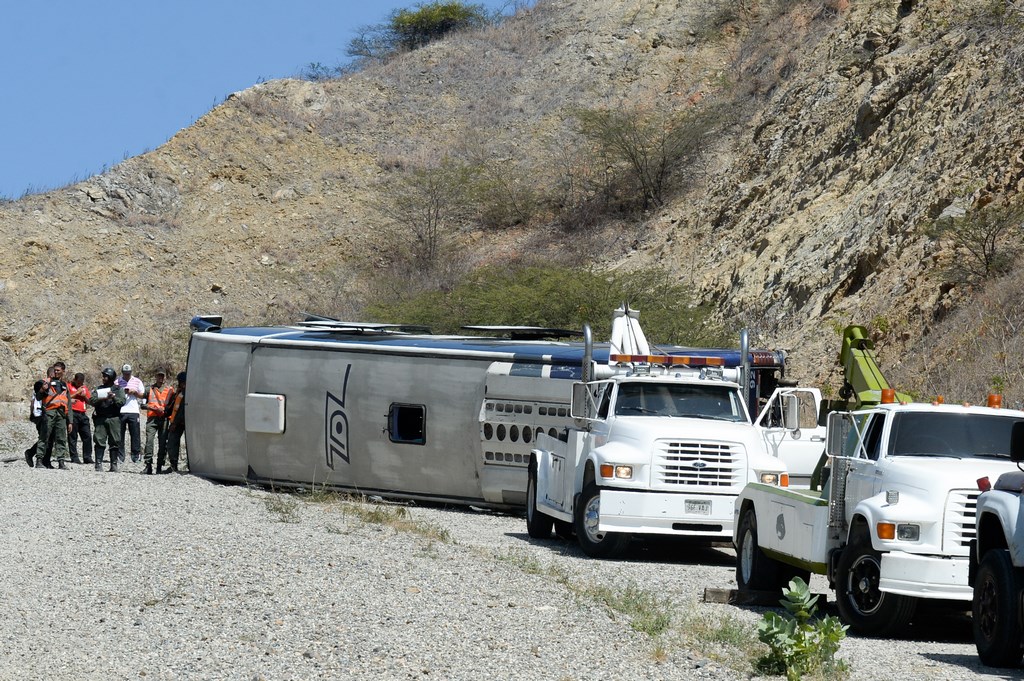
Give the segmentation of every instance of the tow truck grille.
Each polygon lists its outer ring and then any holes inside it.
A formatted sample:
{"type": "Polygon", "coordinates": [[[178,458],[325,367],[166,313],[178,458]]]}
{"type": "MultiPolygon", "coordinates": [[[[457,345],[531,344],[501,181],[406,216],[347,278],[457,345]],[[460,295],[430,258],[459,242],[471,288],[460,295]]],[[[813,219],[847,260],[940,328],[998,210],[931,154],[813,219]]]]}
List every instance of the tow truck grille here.
{"type": "Polygon", "coordinates": [[[741,463],[743,459],[743,446],[737,443],[665,440],[660,440],[655,443],[654,472],[652,483],[673,488],[683,485],[720,488],[743,485],[744,473],[741,463]]]}
{"type": "Polygon", "coordinates": [[[948,496],[945,510],[943,526],[943,548],[950,551],[955,547],[969,547],[970,543],[976,536],[976,509],[977,499],[980,493],[978,490],[951,490],[948,496]]]}

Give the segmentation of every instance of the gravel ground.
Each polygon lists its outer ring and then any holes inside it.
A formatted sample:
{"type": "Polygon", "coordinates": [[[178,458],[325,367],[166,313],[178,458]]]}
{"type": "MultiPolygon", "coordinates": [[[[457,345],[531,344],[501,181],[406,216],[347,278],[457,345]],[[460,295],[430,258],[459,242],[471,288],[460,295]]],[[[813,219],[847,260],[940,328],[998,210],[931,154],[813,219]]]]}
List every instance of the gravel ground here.
{"type": "MultiPolygon", "coordinates": [[[[188,475],[143,476],[141,464],[128,463],[120,474],[98,473],[83,464],[68,472],[29,469],[19,455],[35,436],[31,423],[0,423],[0,524],[5,536],[0,548],[0,609],[7,634],[0,650],[0,679],[408,679],[735,679],[751,675],[717,644],[698,640],[709,622],[757,623],[765,609],[703,603],[704,588],[733,588],[733,552],[728,548],[662,542],[635,546],[628,561],[598,561],[585,558],[571,542],[529,540],[522,517],[465,509],[410,507],[412,530],[366,521],[347,504],[297,501],[295,496],[216,484],[188,475]],[[622,588],[634,584],[668,602],[677,626],[658,642],[632,629],[628,617],[583,594],[601,587],[622,588]]],[[[839,654],[851,664],[851,679],[992,679],[978,663],[966,616],[936,611],[903,640],[846,639],[839,654]]],[[[816,577],[811,587],[824,592],[826,584],[816,577]]]]}

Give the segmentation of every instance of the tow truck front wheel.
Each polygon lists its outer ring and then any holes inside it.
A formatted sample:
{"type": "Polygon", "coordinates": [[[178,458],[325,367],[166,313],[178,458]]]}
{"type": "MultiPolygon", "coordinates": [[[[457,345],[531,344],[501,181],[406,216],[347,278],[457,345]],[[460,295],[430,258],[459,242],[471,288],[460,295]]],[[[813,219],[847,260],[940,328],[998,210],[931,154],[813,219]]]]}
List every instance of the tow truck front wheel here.
{"type": "Polygon", "coordinates": [[[862,536],[845,548],[839,560],[837,570],[836,591],[837,605],[841,618],[854,632],[870,636],[884,636],[904,629],[909,623],[916,607],[916,600],[910,597],[880,591],[881,554],[872,548],[868,537],[862,536]]]}
{"type": "Polygon", "coordinates": [[[546,539],[550,537],[554,521],[552,517],[545,514],[537,509],[537,483],[536,464],[531,462],[528,472],[528,477],[526,507],[526,518],[528,535],[532,538],[539,539],[546,539]]]}
{"type": "Polygon", "coordinates": [[[592,482],[585,486],[576,506],[574,515],[576,536],[583,551],[589,556],[599,558],[612,558],[622,553],[628,544],[630,539],[629,534],[605,532],[599,531],[600,489],[592,482]]]}
{"type": "Polygon", "coordinates": [[[1008,550],[987,550],[980,564],[975,582],[972,612],[974,637],[979,657],[984,665],[996,667],[1017,667],[1024,656],[1022,645],[1022,626],[1019,606],[1022,589],[1020,570],[1014,568],[1008,550]]]}

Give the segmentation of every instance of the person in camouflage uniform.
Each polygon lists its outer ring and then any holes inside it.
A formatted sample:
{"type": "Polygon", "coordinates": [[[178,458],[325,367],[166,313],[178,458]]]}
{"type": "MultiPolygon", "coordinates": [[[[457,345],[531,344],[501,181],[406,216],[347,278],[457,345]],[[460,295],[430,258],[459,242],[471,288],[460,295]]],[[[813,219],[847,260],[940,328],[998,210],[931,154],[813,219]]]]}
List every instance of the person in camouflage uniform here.
{"type": "Polygon", "coordinates": [[[37,444],[35,455],[35,468],[46,468],[49,460],[48,451],[51,447],[58,461],[58,469],[67,470],[66,460],[69,454],[68,445],[68,435],[71,429],[71,413],[70,395],[67,384],[63,380],[65,366],[61,361],[52,366],[52,376],[45,382],[36,396],[42,403],[43,413],[42,417],[43,423],[41,431],[42,438],[37,444]]]}
{"type": "Polygon", "coordinates": [[[104,452],[109,443],[109,457],[110,465],[109,472],[118,472],[121,443],[121,432],[120,411],[126,400],[124,390],[115,384],[116,372],[108,366],[101,371],[103,384],[96,387],[88,403],[94,407],[93,420],[93,433],[95,470],[101,471],[104,452]]]}

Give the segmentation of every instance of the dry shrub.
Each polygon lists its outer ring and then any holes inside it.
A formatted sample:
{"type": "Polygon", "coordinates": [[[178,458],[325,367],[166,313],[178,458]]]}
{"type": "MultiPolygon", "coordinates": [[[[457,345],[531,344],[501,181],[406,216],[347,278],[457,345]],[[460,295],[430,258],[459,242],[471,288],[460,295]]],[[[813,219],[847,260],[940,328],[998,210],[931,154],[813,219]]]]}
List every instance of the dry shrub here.
{"type": "Polygon", "coordinates": [[[970,301],[941,321],[919,345],[906,353],[908,359],[894,372],[895,384],[907,387],[924,399],[943,394],[947,402],[982,402],[988,393],[995,392],[1004,394],[1004,406],[1018,408],[1024,407],[1024,264],[1019,263],[1008,276],[987,282],[970,301]]]}

